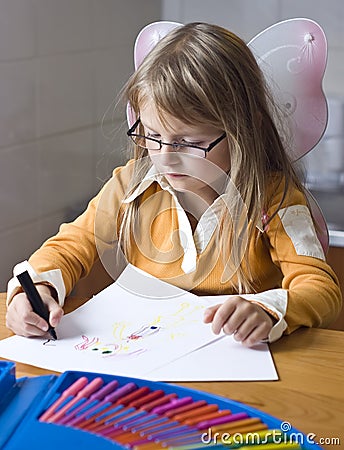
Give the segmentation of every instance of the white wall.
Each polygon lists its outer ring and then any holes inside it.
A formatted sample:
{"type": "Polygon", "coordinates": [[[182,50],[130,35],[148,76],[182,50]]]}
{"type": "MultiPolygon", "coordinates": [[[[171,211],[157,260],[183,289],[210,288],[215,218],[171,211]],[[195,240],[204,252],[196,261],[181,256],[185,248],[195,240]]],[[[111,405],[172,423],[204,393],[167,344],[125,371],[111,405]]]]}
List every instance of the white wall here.
{"type": "Polygon", "coordinates": [[[76,213],[77,208],[97,191],[102,180],[107,178],[112,168],[120,163],[125,124],[123,111],[118,108],[112,118],[112,109],[105,117],[104,132],[113,137],[106,139],[101,128],[102,117],[132,70],[133,43],[138,31],[146,24],[160,18],[160,0],[145,0],[143,8],[140,0],[0,0],[0,253],[0,291],[4,291],[13,265],[29,256],[47,237],[56,232],[59,224],[76,213]],[[110,131],[123,127],[113,135],[110,131]]]}
{"type": "Polygon", "coordinates": [[[344,95],[344,10],[344,0],[222,0],[163,0],[162,16],[166,20],[175,20],[184,23],[196,21],[203,21],[217,24],[230,29],[244,39],[248,41],[260,31],[281,20],[296,17],[305,17],[317,21],[323,28],[328,40],[328,63],[324,81],[324,89],[327,95],[344,95]]]}

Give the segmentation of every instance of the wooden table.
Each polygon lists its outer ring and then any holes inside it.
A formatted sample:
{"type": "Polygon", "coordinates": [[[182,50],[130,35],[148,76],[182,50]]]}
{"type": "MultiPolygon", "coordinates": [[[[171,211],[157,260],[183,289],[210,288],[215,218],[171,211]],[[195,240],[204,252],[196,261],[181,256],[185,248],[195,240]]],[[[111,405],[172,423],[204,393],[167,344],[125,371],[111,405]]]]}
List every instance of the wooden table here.
{"type": "MultiPolygon", "coordinates": [[[[324,448],[341,448],[344,444],[344,332],[339,331],[315,329],[301,329],[288,336],[284,337],[270,346],[279,377],[279,381],[253,382],[205,382],[179,383],[185,386],[209,392],[248,404],[290,423],[304,433],[316,433],[317,439],[324,438],[340,438],[340,445],[323,445],[324,448]]],[[[17,363],[17,377],[42,375],[53,372],[24,364],[17,363]]],[[[0,293],[0,339],[10,336],[11,332],[5,326],[5,295],[0,293]]],[[[78,298],[70,298],[67,304],[66,313],[86,301],[78,298]]]]}

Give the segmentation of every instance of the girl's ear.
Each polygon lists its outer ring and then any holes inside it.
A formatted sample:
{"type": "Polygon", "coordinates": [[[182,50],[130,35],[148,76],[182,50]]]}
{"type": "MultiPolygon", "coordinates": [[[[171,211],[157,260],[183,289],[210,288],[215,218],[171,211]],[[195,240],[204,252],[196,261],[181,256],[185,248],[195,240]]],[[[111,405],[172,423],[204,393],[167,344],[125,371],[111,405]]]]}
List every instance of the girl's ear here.
{"type": "Polygon", "coordinates": [[[131,106],[131,105],[128,101],[127,105],[126,112],[128,127],[131,128],[135,122],[136,122],[137,118],[132,107],[131,106]]]}

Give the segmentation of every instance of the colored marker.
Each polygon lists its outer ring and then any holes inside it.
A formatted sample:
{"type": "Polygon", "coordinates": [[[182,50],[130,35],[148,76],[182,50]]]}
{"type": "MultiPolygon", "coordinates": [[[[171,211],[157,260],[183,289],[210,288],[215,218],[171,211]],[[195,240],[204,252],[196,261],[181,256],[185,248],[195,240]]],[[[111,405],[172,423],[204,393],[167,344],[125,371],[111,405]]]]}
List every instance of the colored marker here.
{"type": "Polygon", "coordinates": [[[96,377],[89,383],[79,391],[73,399],[62,408],[44,421],[54,423],[61,419],[66,413],[69,410],[81,399],[86,399],[103,385],[104,381],[101,377],[96,377]]]}
{"type": "Polygon", "coordinates": [[[106,403],[108,404],[106,408],[100,412],[95,412],[90,414],[90,417],[84,418],[82,422],[78,422],[78,426],[84,429],[91,430],[93,427],[98,425],[96,422],[104,420],[105,423],[106,417],[110,418],[111,414],[115,413],[119,410],[124,408],[123,405],[119,405],[115,406],[117,400],[131,392],[137,389],[136,383],[130,382],[117,389],[111,394],[105,397],[102,404],[97,406],[102,406],[106,403]]]}
{"type": "Polygon", "coordinates": [[[55,412],[65,401],[68,397],[72,397],[71,398],[87,385],[88,381],[87,377],[81,377],[66,389],[63,392],[57,400],[42,414],[39,420],[44,422],[48,420],[55,412]]]}
{"type": "Polygon", "coordinates": [[[181,422],[187,419],[194,417],[198,417],[207,413],[212,413],[210,412],[218,411],[218,406],[214,404],[206,404],[208,405],[204,406],[179,414],[173,416],[173,419],[181,422]]]}
{"type": "Polygon", "coordinates": [[[192,402],[192,397],[184,397],[179,399],[173,400],[169,403],[165,405],[155,407],[152,411],[153,413],[160,414],[164,414],[168,412],[169,411],[174,410],[180,407],[188,404],[192,402]]]}
{"type": "MultiPolygon", "coordinates": [[[[173,393],[174,394],[168,394],[158,398],[157,399],[147,403],[145,403],[140,407],[140,411],[141,410],[148,412],[152,411],[155,407],[165,404],[169,402],[177,397],[177,395],[173,393]]],[[[88,427],[88,430],[97,430],[97,432],[101,432],[106,429],[106,431],[108,431],[108,427],[105,428],[104,426],[100,427],[99,425],[101,424],[105,424],[106,420],[100,420],[98,423],[88,427]]]]}
{"type": "Polygon", "coordinates": [[[138,399],[131,402],[130,402],[128,406],[132,406],[136,408],[140,408],[144,405],[149,403],[165,395],[164,391],[160,389],[160,390],[153,391],[143,397],[138,399]]]}
{"type": "MultiPolygon", "coordinates": [[[[141,388],[133,390],[126,395],[125,396],[127,389],[122,391],[123,395],[115,402],[115,405],[123,405],[121,406],[130,405],[131,401],[141,397],[151,391],[148,387],[141,387],[141,388]]],[[[137,411],[136,408],[128,406],[121,411],[120,415],[116,414],[110,418],[108,415],[106,420],[105,424],[111,423],[115,424],[119,417],[132,413],[137,411]]],[[[95,432],[99,428],[94,428],[90,426],[89,430],[93,429],[95,432]]],[[[74,425],[82,421],[74,421],[74,425]]],[[[112,399],[110,395],[107,400],[112,399]]],[[[98,422],[97,427],[100,425],[98,422]]]]}
{"type": "MultiPolygon", "coordinates": [[[[290,442],[291,443],[273,443],[265,444],[262,448],[265,450],[284,450],[297,449],[301,449],[301,447],[298,443],[294,443],[290,442]]],[[[242,446],[244,447],[240,447],[240,450],[252,450],[252,446],[242,446]]]]}
{"type": "Polygon", "coordinates": [[[222,410],[220,411],[216,411],[212,413],[202,415],[202,416],[197,417],[193,417],[185,420],[184,423],[187,425],[195,425],[201,422],[202,421],[204,421],[231,415],[231,411],[229,410],[222,410]]]}
{"type": "Polygon", "coordinates": [[[143,415],[142,417],[139,417],[134,420],[129,424],[124,425],[123,428],[124,431],[128,431],[135,432],[137,431],[137,427],[141,427],[155,419],[159,418],[159,416],[148,413],[144,411],[142,411],[143,415]]]}
{"type": "Polygon", "coordinates": [[[206,401],[204,400],[200,400],[178,408],[166,412],[166,413],[163,414],[168,417],[173,417],[177,415],[200,407],[203,406],[207,405],[206,401]]]}
{"type": "Polygon", "coordinates": [[[150,389],[147,387],[142,387],[138,389],[130,393],[129,393],[125,396],[118,399],[117,404],[121,404],[125,406],[129,405],[131,402],[143,397],[150,392],[150,389]]]}
{"type": "Polygon", "coordinates": [[[247,413],[243,412],[242,412],[234,414],[226,415],[222,417],[215,418],[208,420],[203,420],[196,424],[197,428],[201,430],[209,428],[213,426],[232,422],[243,419],[248,417],[247,413]]]}
{"type": "Polygon", "coordinates": [[[168,394],[142,406],[141,405],[141,409],[143,409],[147,411],[151,411],[156,407],[167,403],[171,400],[177,397],[177,395],[173,393],[172,394],[168,394]]]}
{"type": "Polygon", "coordinates": [[[212,429],[213,432],[223,432],[227,431],[232,433],[232,429],[234,434],[238,428],[242,428],[242,427],[254,425],[258,423],[260,424],[262,423],[260,419],[256,417],[248,417],[248,418],[240,420],[235,421],[235,422],[213,426],[212,429]]]}
{"type": "MultiPolygon", "coordinates": [[[[128,383],[118,388],[118,383],[116,379],[103,386],[104,381],[99,377],[89,382],[86,377],[80,377],[56,399],[42,416],[40,420],[74,426],[99,434],[118,443],[132,450],[160,450],[164,448],[171,450],[195,450],[205,447],[201,440],[202,430],[211,428],[213,433],[239,433],[243,436],[253,431],[264,440],[264,450],[279,450],[300,449],[299,444],[280,442],[277,447],[269,436],[273,432],[257,417],[249,417],[246,412],[233,413],[229,410],[219,410],[219,406],[215,404],[208,404],[205,400],[193,401],[191,396],[178,398],[177,394],[173,393],[165,394],[163,390],[152,391],[146,386],[139,387],[134,383],[128,383]]],[[[207,450],[220,450],[225,447],[221,444],[209,444],[207,450]]],[[[226,442],[225,448],[238,448],[236,443],[226,442]]],[[[252,450],[245,442],[241,450],[252,450]]]]}
{"type": "Polygon", "coordinates": [[[74,423],[80,420],[81,423],[82,417],[87,416],[91,412],[99,409],[99,404],[108,394],[112,392],[117,388],[119,384],[117,380],[113,380],[91,395],[87,401],[82,405],[70,411],[62,418],[57,422],[60,424],[67,424],[71,426],[73,425],[72,421],[80,412],[81,414],[77,418],[74,423]]]}
{"type": "Polygon", "coordinates": [[[54,328],[50,325],[49,320],[49,311],[46,304],[43,301],[27,270],[22,273],[16,276],[21,285],[29,301],[34,312],[42,318],[47,322],[49,327],[48,331],[51,336],[53,340],[57,340],[57,336],[54,328]]]}
{"type": "MultiPolygon", "coordinates": [[[[242,413],[230,414],[222,415],[220,411],[218,414],[222,416],[208,420],[202,420],[202,417],[200,415],[197,419],[199,422],[193,426],[181,425],[164,432],[160,433],[153,433],[147,436],[148,440],[152,440],[155,442],[165,441],[167,439],[181,434],[184,435],[188,433],[192,433],[196,430],[200,430],[209,428],[219,423],[227,423],[242,419],[248,417],[246,413],[242,413]]],[[[228,411],[222,411],[226,413],[228,411]]]]}

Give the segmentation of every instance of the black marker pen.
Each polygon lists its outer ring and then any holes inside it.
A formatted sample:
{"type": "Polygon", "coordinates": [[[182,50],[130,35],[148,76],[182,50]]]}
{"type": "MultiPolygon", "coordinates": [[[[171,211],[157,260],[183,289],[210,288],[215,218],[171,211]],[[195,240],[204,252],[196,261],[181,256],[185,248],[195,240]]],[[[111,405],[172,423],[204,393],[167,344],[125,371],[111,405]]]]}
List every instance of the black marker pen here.
{"type": "Polygon", "coordinates": [[[57,340],[57,336],[54,328],[50,326],[49,321],[49,312],[47,306],[43,303],[42,299],[33,282],[28,272],[26,271],[16,276],[26,294],[34,312],[41,317],[48,323],[49,327],[48,331],[51,336],[54,340],[57,340]]]}

